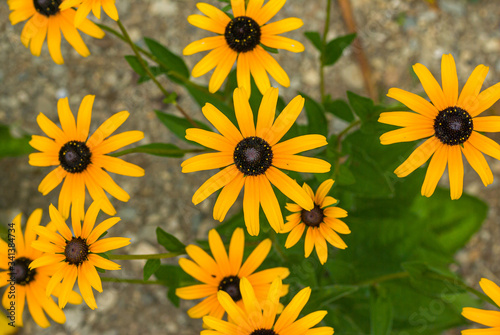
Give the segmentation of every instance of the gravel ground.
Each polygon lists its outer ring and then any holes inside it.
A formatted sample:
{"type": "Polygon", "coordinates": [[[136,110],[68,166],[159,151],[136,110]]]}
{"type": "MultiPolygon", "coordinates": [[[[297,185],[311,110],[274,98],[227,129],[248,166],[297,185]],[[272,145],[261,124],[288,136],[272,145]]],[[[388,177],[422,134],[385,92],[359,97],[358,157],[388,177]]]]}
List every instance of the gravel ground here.
{"type": "MultiPolygon", "coordinates": [[[[34,118],[40,112],[57,121],[56,100],[67,95],[74,113],[85,94],[96,94],[92,124],[93,130],[112,114],[122,110],[129,110],[131,115],[120,131],[136,129],[144,131],[146,137],[141,143],[170,142],[187,147],[167,132],[156,120],[154,110],[158,109],[176,114],[175,110],[162,104],[162,95],[151,82],[136,86],[137,77],[122,57],[133,52],[111,35],[99,40],[83,37],[93,55],[82,59],[65,41],[62,46],[65,65],[60,66],[53,63],[45,46],[40,57],[34,57],[22,45],[19,38],[23,25],[11,26],[7,18],[9,12],[6,3],[2,2],[0,8],[0,71],[0,123],[14,125],[17,133],[42,134],[34,118]]],[[[412,63],[421,62],[436,74],[440,74],[440,61],[442,53],[453,53],[457,64],[459,80],[462,85],[477,64],[484,64],[491,67],[484,87],[489,87],[498,81],[500,70],[500,4],[495,1],[438,0],[440,10],[432,9],[424,0],[352,0],[355,17],[379,94],[383,100],[387,89],[394,86],[414,91],[422,90],[420,84],[412,76],[410,70],[412,63]]],[[[121,251],[132,254],[162,252],[156,243],[155,230],[158,225],[187,244],[196,238],[203,238],[215,222],[211,219],[212,198],[195,207],[190,200],[193,192],[210,174],[204,173],[181,175],[180,160],[141,155],[129,155],[125,159],[144,168],[147,175],[140,179],[117,176],[113,177],[132,197],[128,203],[114,202],[122,221],[109,233],[113,236],[127,236],[132,238],[132,244],[121,251]]],[[[25,314],[26,325],[21,334],[157,334],[197,334],[201,329],[201,322],[190,320],[185,312],[192,304],[184,301],[178,310],[167,301],[165,289],[105,282],[103,294],[96,294],[98,309],[94,312],[84,305],[66,307],[67,323],[42,330],[25,314]]],[[[154,37],[178,54],[190,42],[210,34],[187,24],[186,16],[197,11],[194,0],[132,0],[117,2],[120,17],[134,40],[140,44],[143,36],[154,37]]],[[[478,176],[468,167],[466,171],[465,190],[486,200],[491,206],[489,219],[465,249],[456,256],[461,270],[470,284],[478,288],[478,281],[483,276],[500,283],[500,266],[496,256],[500,254],[498,216],[500,205],[500,189],[497,180],[487,188],[483,187],[478,176]]],[[[288,102],[299,90],[315,98],[319,98],[318,53],[301,33],[323,29],[325,1],[289,0],[277,18],[297,16],[304,20],[304,28],[286,35],[305,43],[306,51],[300,54],[282,52],[276,57],[291,77],[291,87],[280,92],[288,102]]],[[[49,202],[57,203],[58,190],[44,197],[36,189],[48,170],[29,166],[25,157],[0,160],[0,222],[10,221],[19,212],[29,213],[36,208],[47,208],[49,202]]],[[[364,95],[362,74],[354,57],[356,50],[348,49],[340,62],[326,71],[327,90],[334,97],[344,97],[347,89],[364,95]]],[[[195,118],[202,118],[200,111],[183,90],[175,87],[162,78],[165,88],[179,92],[181,105],[195,118]]],[[[121,262],[123,270],[111,275],[121,278],[141,278],[143,261],[121,262]]],[[[334,0],[329,38],[347,34],[338,6],[334,0]]],[[[200,59],[201,54],[184,58],[190,69],[200,59]]],[[[490,165],[497,176],[500,172],[500,162],[490,160],[490,165]]],[[[196,81],[206,84],[210,76],[204,76],[196,81]]],[[[105,17],[104,23],[115,27],[114,22],[105,17]]],[[[500,107],[497,103],[492,110],[497,113],[500,107]]],[[[205,1],[217,5],[215,0],[205,1]]]]}

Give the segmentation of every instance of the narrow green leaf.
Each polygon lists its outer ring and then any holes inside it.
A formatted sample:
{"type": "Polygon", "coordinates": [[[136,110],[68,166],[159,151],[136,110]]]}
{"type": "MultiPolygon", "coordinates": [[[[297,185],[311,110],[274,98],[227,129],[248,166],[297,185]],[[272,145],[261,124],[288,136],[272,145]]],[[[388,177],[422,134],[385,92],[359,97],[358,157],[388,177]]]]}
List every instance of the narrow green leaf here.
{"type": "Polygon", "coordinates": [[[323,65],[327,66],[335,63],[341,57],[344,50],[346,48],[353,42],[356,37],[355,33],[350,34],[331,40],[326,46],[325,51],[323,59],[323,65]]]}
{"type": "Polygon", "coordinates": [[[315,46],[318,51],[322,52],[322,41],[321,37],[319,33],[315,31],[307,31],[309,32],[305,32],[304,34],[309,41],[315,46]]]}
{"type": "Polygon", "coordinates": [[[179,266],[171,265],[161,265],[155,273],[155,277],[164,282],[168,288],[167,297],[175,306],[179,307],[179,299],[176,294],[176,289],[183,286],[186,286],[186,284],[195,284],[191,276],[185,273],[179,266]]]}
{"type": "Polygon", "coordinates": [[[9,127],[5,125],[0,125],[0,158],[10,156],[19,156],[27,154],[33,152],[33,148],[29,145],[30,137],[28,136],[24,136],[16,138],[12,136],[9,127]]]}
{"type": "MultiPolygon", "coordinates": [[[[189,143],[198,145],[200,144],[187,140],[185,137],[186,133],[186,129],[195,128],[189,121],[184,118],[182,118],[161,112],[162,111],[154,110],[159,120],[171,131],[179,138],[189,143]]],[[[211,128],[199,121],[193,121],[201,127],[201,128],[206,130],[211,131],[211,128]]]]}
{"type": "Polygon", "coordinates": [[[161,261],[158,259],[148,259],[143,269],[143,280],[146,281],[158,270],[161,264],[161,261]]]}
{"type": "Polygon", "coordinates": [[[333,100],[329,99],[324,103],[324,107],[326,111],[349,123],[353,121],[354,121],[354,115],[351,109],[347,103],[343,100],[341,99],[333,100]]]}
{"type": "Polygon", "coordinates": [[[142,77],[147,77],[147,74],[137,57],[133,55],[127,55],[125,56],[124,56],[126,60],[133,70],[142,77]]]}
{"type": "Polygon", "coordinates": [[[202,87],[188,82],[184,85],[190,94],[200,107],[204,107],[207,102],[213,105],[218,109],[234,123],[236,123],[236,119],[235,114],[232,107],[227,104],[225,98],[222,94],[218,92],[211,94],[206,87],[202,87]]]}
{"type": "Polygon", "coordinates": [[[393,319],[394,312],[392,303],[390,297],[380,292],[373,292],[371,296],[370,303],[370,309],[371,335],[387,335],[391,334],[393,319]]]}
{"type": "Polygon", "coordinates": [[[166,232],[161,228],[157,227],[156,231],[158,243],[164,247],[167,251],[172,252],[183,252],[185,249],[185,245],[181,242],[174,236],[166,232]]]}
{"type": "Polygon", "coordinates": [[[328,123],[325,116],[325,112],[322,106],[310,97],[303,93],[299,92],[305,99],[305,108],[308,121],[308,134],[320,134],[326,136],[328,135],[328,123]]]}
{"type": "Polygon", "coordinates": [[[191,150],[183,150],[172,144],[168,143],[151,143],[148,144],[125,150],[112,154],[113,156],[118,157],[126,154],[133,153],[144,153],[157,156],[167,157],[182,158],[185,153],[193,151],[191,150]]]}
{"type": "MultiPolygon", "coordinates": [[[[178,74],[185,79],[189,79],[189,71],[185,63],[182,58],[175,54],[171,52],[168,48],[156,41],[150,38],[144,38],[144,40],[151,52],[158,60],[161,66],[168,70],[167,74],[174,72],[178,74]]],[[[173,76],[169,76],[171,80],[181,84],[182,81],[173,76]]]]}
{"type": "Polygon", "coordinates": [[[271,53],[278,54],[279,52],[279,50],[275,48],[272,48],[262,44],[259,45],[265,50],[271,53]]]}

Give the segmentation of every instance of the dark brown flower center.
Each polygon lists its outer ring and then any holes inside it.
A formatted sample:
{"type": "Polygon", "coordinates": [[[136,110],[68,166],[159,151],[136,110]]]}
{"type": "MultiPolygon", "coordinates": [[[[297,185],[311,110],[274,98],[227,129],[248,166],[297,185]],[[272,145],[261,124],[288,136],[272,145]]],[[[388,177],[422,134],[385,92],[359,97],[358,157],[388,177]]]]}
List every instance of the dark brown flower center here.
{"type": "Polygon", "coordinates": [[[444,144],[451,145],[458,145],[466,142],[469,138],[473,130],[473,120],[469,113],[463,109],[458,107],[449,107],[444,110],[440,111],[434,121],[435,136],[444,144]]]}
{"type": "Polygon", "coordinates": [[[240,16],[231,20],[226,27],[224,36],[229,47],[233,50],[237,52],[247,52],[252,50],[260,43],[261,33],[260,26],[256,21],[249,17],[244,16],[240,16]]]}
{"type": "Polygon", "coordinates": [[[79,237],[77,238],[73,237],[71,241],[67,241],[65,249],[66,262],[72,265],[79,265],[84,262],[88,260],[89,248],[86,242],[86,240],[79,237]]]}
{"type": "Polygon", "coordinates": [[[34,6],[37,12],[45,16],[49,17],[49,16],[57,14],[60,10],[59,9],[59,5],[61,4],[63,0],[33,0],[34,6]]]}
{"type": "Polygon", "coordinates": [[[239,284],[240,286],[240,278],[236,276],[229,276],[222,279],[218,287],[218,290],[222,290],[229,294],[232,299],[236,302],[242,299],[242,295],[241,294],[239,284]]]}
{"type": "Polygon", "coordinates": [[[16,284],[22,285],[26,285],[32,281],[35,277],[36,273],[36,269],[29,269],[29,266],[32,260],[24,257],[20,257],[15,260],[11,274],[15,279],[16,284]]]}
{"type": "Polygon", "coordinates": [[[278,335],[277,333],[270,329],[256,329],[258,330],[254,330],[250,335],[278,335]]]}
{"type": "Polygon", "coordinates": [[[245,138],[237,144],[234,153],[234,161],[237,168],[246,176],[256,176],[264,173],[272,165],[273,154],[271,146],[266,141],[259,137],[253,136],[245,138]]]}
{"type": "Polygon", "coordinates": [[[60,163],[64,170],[71,173],[80,173],[86,170],[87,166],[91,163],[91,154],[90,150],[86,144],[82,142],[78,141],[70,141],[65,144],[59,151],[59,159],[60,163]]]}
{"type": "Polygon", "coordinates": [[[313,227],[317,227],[323,222],[324,216],[323,209],[321,209],[319,205],[315,204],[314,208],[313,209],[309,211],[305,210],[302,210],[301,214],[301,218],[304,223],[308,226],[313,227]]]}

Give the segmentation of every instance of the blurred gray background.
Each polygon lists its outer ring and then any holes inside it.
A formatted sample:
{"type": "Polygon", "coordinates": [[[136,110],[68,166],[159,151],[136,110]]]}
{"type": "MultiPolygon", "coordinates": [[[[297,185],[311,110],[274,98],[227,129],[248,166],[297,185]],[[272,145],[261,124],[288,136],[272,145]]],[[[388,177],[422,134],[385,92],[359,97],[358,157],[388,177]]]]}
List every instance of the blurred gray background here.
{"type": "MultiPolygon", "coordinates": [[[[128,46],[109,34],[102,41],[83,36],[91,52],[89,57],[81,58],[64,39],[62,49],[65,65],[53,64],[45,44],[41,57],[35,57],[20,43],[20,35],[24,22],[12,27],[8,19],[8,6],[2,1],[0,10],[0,123],[13,125],[15,134],[42,134],[36,122],[36,115],[41,112],[57,122],[57,99],[68,96],[74,114],[86,94],[96,94],[91,131],[116,112],[127,110],[132,114],[118,132],[135,129],[143,131],[146,138],[139,143],[170,142],[187,149],[186,144],[168,133],[155,117],[155,109],[178,115],[175,109],[162,103],[162,94],[152,82],[136,85],[137,78],[122,56],[133,53],[128,46]]],[[[491,67],[484,87],[489,87],[500,80],[500,2],[492,0],[440,0],[438,9],[421,0],[352,0],[354,15],[380,99],[384,100],[389,87],[398,87],[419,93],[423,90],[410,71],[411,64],[422,62],[440,79],[440,61],[442,53],[452,53],[457,64],[461,87],[476,65],[483,64],[491,67]]],[[[141,166],[147,171],[144,178],[112,176],[132,196],[128,204],[112,199],[122,221],[109,232],[111,236],[132,237],[132,244],[118,252],[132,254],[165,252],[156,242],[155,230],[158,225],[187,243],[206,236],[207,231],[217,224],[212,220],[213,196],[196,207],[191,202],[191,195],[211,173],[205,172],[183,175],[180,166],[181,160],[135,154],[126,156],[126,160],[141,166]]],[[[162,287],[116,283],[103,283],[104,293],[95,293],[99,308],[93,312],[85,304],[66,307],[67,323],[43,330],[34,323],[28,313],[24,313],[25,327],[20,334],[106,334],[196,334],[202,329],[200,320],[190,320],[186,312],[193,302],[182,302],[179,310],[166,299],[166,290],[162,287]]],[[[195,0],[131,0],[116,2],[120,17],[134,41],[141,45],[143,36],[155,38],[178,54],[190,42],[213,34],[189,25],[186,17],[197,12],[195,0]]],[[[484,188],[479,178],[470,167],[466,167],[465,190],[487,201],[491,206],[489,219],[465,250],[458,253],[456,270],[465,275],[468,283],[479,289],[478,279],[486,277],[500,283],[500,265],[497,261],[500,254],[498,212],[500,205],[499,185],[500,161],[488,160],[496,179],[488,188],[484,188]]],[[[291,88],[279,90],[287,102],[299,91],[319,99],[318,51],[303,37],[303,32],[323,30],[326,0],[290,0],[275,18],[300,17],[304,22],[303,28],[285,35],[303,42],[306,48],[305,53],[295,54],[284,51],[275,56],[291,78],[291,88]]],[[[24,218],[36,208],[44,208],[43,224],[48,222],[48,204],[57,202],[59,187],[44,198],[37,190],[38,184],[51,169],[28,166],[28,157],[0,159],[0,222],[9,222],[20,212],[26,213],[24,218]]],[[[347,89],[366,96],[362,74],[356,58],[357,50],[350,48],[336,65],[326,70],[326,89],[335,99],[344,97],[347,89]]],[[[175,90],[179,95],[179,104],[193,117],[203,120],[200,109],[190,99],[185,90],[169,83],[165,77],[160,77],[167,90],[175,90]]],[[[121,261],[122,270],[105,274],[119,278],[142,278],[143,261],[121,261]]],[[[333,1],[329,39],[348,33],[337,2],[333,1]]],[[[205,53],[184,57],[190,69],[205,53]]],[[[118,30],[115,23],[103,14],[102,22],[118,30]]],[[[195,82],[207,84],[210,76],[206,74],[195,82]]],[[[205,1],[221,7],[217,0],[205,1]]],[[[493,109],[494,113],[500,112],[498,103],[493,109]]]]}

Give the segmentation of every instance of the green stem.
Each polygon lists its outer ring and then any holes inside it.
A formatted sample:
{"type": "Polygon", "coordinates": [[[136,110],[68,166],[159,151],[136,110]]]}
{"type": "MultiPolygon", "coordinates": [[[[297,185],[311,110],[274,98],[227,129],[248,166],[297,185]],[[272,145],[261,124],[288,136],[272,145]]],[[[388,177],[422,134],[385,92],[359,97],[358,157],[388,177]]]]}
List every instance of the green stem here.
{"type": "MultiPolygon", "coordinates": [[[[149,68],[145,61],[142,57],[139,51],[138,47],[131,39],[127,31],[119,19],[117,23],[123,35],[125,42],[129,44],[138,60],[141,66],[150,78],[157,86],[166,98],[172,94],[166,90],[156,78],[152,73],[149,68]]],[[[181,107],[174,100],[173,104],[194,127],[200,128],[181,107]]]]}
{"type": "Polygon", "coordinates": [[[165,285],[165,282],[159,281],[146,281],[139,279],[125,279],[117,278],[105,277],[101,277],[101,280],[105,282],[113,282],[124,283],[137,284],[156,285],[165,285]]]}
{"type": "MultiPolygon", "coordinates": [[[[168,75],[177,79],[181,81],[184,86],[188,85],[193,87],[200,91],[202,91],[207,94],[211,94],[213,98],[223,102],[224,100],[220,96],[210,93],[206,87],[197,84],[184,77],[176,72],[169,72],[168,75]]],[[[144,49],[139,46],[135,45],[138,51],[151,60],[166,69],[170,68],[163,62],[151,53],[144,49]]],[[[128,44],[128,40],[121,34],[115,30],[107,26],[102,24],[98,24],[99,27],[104,30],[109,32],[120,39],[128,44]]]]}
{"type": "Polygon", "coordinates": [[[326,98],[325,93],[325,81],[324,68],[325,68],[323,60],[324,60],[324,56],[326,49],[326,44],[327,36],[329,29],[330,22],[331,4],[331,0],[327,0],[326,16],[325,23],[322,40],[322,51],[320,57],[320,85],[321,101],[324,102],[326,98]]]}
{"type": "Polygon", "coordinates": [[[173,252],[169,253],[152,254],[134,255],[108,255],[110,259],[119,260],[130,260],[149,259],[161,259],[172,258],[180,255],[184,255],[186,253],[182,252],[173,252]]]}

